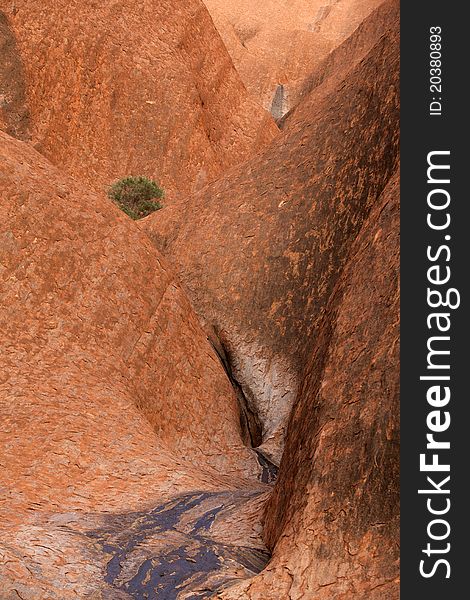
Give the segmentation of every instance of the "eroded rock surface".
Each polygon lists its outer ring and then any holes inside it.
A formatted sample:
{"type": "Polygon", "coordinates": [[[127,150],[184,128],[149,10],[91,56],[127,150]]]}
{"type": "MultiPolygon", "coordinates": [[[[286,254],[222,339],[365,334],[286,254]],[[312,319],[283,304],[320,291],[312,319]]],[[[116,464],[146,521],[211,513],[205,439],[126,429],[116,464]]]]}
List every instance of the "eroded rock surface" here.
{"type": "Polygon", "coordinates": [[[208,598],[214,595],[214,591],[234,581],[249,578],[263,569],[271,556],[252,533],[252,546],[242,545],[230,539],[230,535],[213,533],[222,522],[226,526],[227,517],[240,519],[249,502],[259,501],[260,492],[195,492],[177,497],[149,511],[113,516],[106,520],[101,528],[85,533],[109,558],[106,568],[105,580],[109,585],[133,598],[155,598],[161,600],[175,598],[208,598]]]}
{"type": "Polygon", "coordinates": [[[167,201],[195,190],[263,146],[276,135],[277,129],[271,117],[252,100],[241,81],[205,7],[200,0],[189,0],[183,3],[170,0],[144,0],[137,4],[132,0],[122,2],[87,0],[72,3],[67,0],[0,0],[0,5],[16,38],[16,45],[24,67],[31,118],[31,134],[35,147],[55,164],[99,190],[117,178],[129,175],[143,175],[157,179],[167,191],[167,201]]]}
{"type": "Polygon", "coordinates": [[[278,121],[279,126],[283,128],[287,126],[294,127],[297,119],[302,122],[304,118],[302,114],[304,104],[301,100],[307,97],[310,105],[314,103],[321,103],[322,99],[334,90],[352,73],[380,39],[389,32],[391,28],[395,27],[399,17],[400,5],[394,0],[386,0],[368,15],[347,39],[332,51],[322,60],[313,69],[308,75],[299,90],[299,104],[295,105],[291,111],[278,121]]]}
{"type": "Polygon", "coordinates": [[[279,478],[269,502],[265,518],[265,537],[269,547],[274,547],[273,559],[262,574],[219,595],[224,600],[265,600],[282,598],[288,600],[397,600],[399,596],[399,331],[399,179],[397,173],[392,179],[368,218],[352,248],[348,261],[326,310],[290,422],[279,478]]]}
{"type": "Polygon", "coordinates": [[[0,11],[0,55],[1,59],[0,68],[0,129],[17,138],[24,140],[30,138],[30,118],[26,95],[26,87],[23,64],[16,43],[15,36],[9,25],[6,15],[0,11]]]}
{"type": "Polygon", "coordinates": [[[373,0],[206,2],[242,77],[236,71],[202,1],[0,1],[0,374],[0,600],[200,600],[398,600],[398,517],[398,2],[373,0]],[[169,193],[164,210],[136,225],[107,200],[103,190],[114,178],[138,173],[158,179],[169,193]],[[282,133],[260,103],[281,119],[282,133]]]}
{"type": "Polygon", "coordinates": [[[204,0],[243,80],[251,94],[277,118],[293,108],[302,96],[302,90],[305,80],[325,57],[345,40],[383,0],[278,0],[243,0],[236,2],[228,2],[224,0],[204,0]]]}
{"type": "Polygon", "coordinates": [[[177,206],[168,207],[142,222],[151,238],[175,266],[196,309],[223,346],[230,362],[233,376],[241,387],[247,402],[258,415],[262,423],[263,451],[276,463],[280,458],[285,426],[307,356],[307,350],[315,336],[328,300],[346,259],[352,242],[395,168],[398,150],[398,23],[396,19],[393,28],[376,43],[365,59],[319,103],[308,97],[297,110],[295,122],[263,153],[177,206]]]}
{"type": "MultiPolygon", "coordinates": [[[[237,490],[250,490],[246,501],[267,489],[260,483],[261,467],[255,453],[242,445],[237,398],[181,288],[164,261],[135,225],[103,197],[64,176],[28,145],[0,133],[1,346],[0,412],[0,589],[28,600],[65,599],[114,588],[114,580],[106,580],[106,564],[113,558],[103,545],[96,546],[88,532],[100,530],[116,515],[117,522],[136,512],[152,515],[153,508],[182,495],[196,493],[202,525],[210,508],[201,504],[199,495],[224,492],[236,500],[237,490]]],[[[261,504],[247,509],[248,522],[253,524],[258,533],[249,534],[252,525],[244,525],[243,508],[226,539],[239,537],[232,545],[262,548],[258,519],[248,515],[259,512],[261,504]],[[246,543],[252,534],[257,542],[246,543]]],[[[191,569],[204,572],[222,569],[226,563],[213,557],[209,565],[204,566],[203,553],[191,569]]],[[[151,549],[140,555],[143,563],[161,555],[151,549]]],[[[158,527],[148,533],[158,537],[158,527]]]]}

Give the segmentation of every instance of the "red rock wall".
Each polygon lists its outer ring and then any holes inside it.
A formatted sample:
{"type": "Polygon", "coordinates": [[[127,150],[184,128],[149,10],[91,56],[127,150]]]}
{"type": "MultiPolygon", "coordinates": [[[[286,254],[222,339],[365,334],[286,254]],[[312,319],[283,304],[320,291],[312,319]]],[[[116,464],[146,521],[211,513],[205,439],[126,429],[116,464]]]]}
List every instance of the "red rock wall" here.
{"type": "MultiPolygon", "coordinates": [[[[237,466],[245,473],[256,472],[255,461],[241,443],[236,399],[227,377],[201,329],[192,309],[165,262],[132,222],[104,199],[63,176],[29,147],[2,134],[2,206],[3,282],[2,337],[4,382],[10,393],[35,402],[40,424],[42,409],[63,411],[67,405],[66,381],[74,396],[89,375],[92,388],[98,386],[101,396],[108,394],[106,409],[110,410],[115,387],[127,395],[130,405],[139,408],[155,431],[160,442],[180,456],[199,466],[212,464],[223,471],[237,466]],[[54,388],[62,378],[65,383],[55,391],[57,405],[42,402],[38,396],[38,387],[54,388]]],[[[20,444],[32,442],[17,436],[20,444]]],[[[89,402],[96,402],[89,390],[89,402]]],[[[15,407],[11,399],[5,406],[15,407]]],[[[40,446],[30,450],[40,452],[40,446]]]]}
{"type": "Polygon", "coordinates": [[[14,3],[2,0],[0,4],[16,37],[17,46],[24,65],[33,141],[36,148],[55,164],[99,190],[117,178],[128,175],[145,175],[157,179],[167,191],[170,199],[193,191],[263,146],[276,135],[277,130],[271,118],[249,97],[205,8],[199,0],[176,4],[170,0],[147,0],[137,3],[132,0],[121,2],[85,0],[71,2],[67,0],[19,0],[14,3]]]}
{"type": "Polygon", "coordinates": [[[282,127],[293,127],[298,115],[301,123],[303,119],[302,113],[303,105],[302,99],[309,97],[309,103],[320,103],[323,97],[330,93],[356,69],[358,65],[367,55],[378,41],[393,27],[399,19],[400,5],[394,0],[386,0],[368,15],[347,39],[326,56],[308,75],[301,83],[297,91],[300,102],[278,123],[282,127]]]}
{"type": "Polygon", "coordinates": [[[61,173],[27,144],[0,133],[0,228],[2,308],[0,326],[0,445],[3,454],[0,463],[0,591],[17,591],[27,600],[61,599],[82,596],[105,587],[104,575],[107,555],[94,547],[85,532],[101,523],[108,513],[126,513],[141,510],[183,493],[210,493],[248,487],[255,494],[265,490],[256,480],[260,470],[255,454],[242,445],[237,402],[232,388],[189,303],[164,260],[131,220],[101,196],[61,173]]]}
{"type": "Polygon", "coordinates": [[[180,599],[213,592],[225,600],[398,600],[398,2],[391,0],[372,13],[376,0],[324,2],[207,3],[228,10],[223,19],[240,49],[240,71],[264,85],[285,68],[286,81],[305,93],[280,132],[246,91],[201,1],[52,1],[0,0],[0,130],[0,167],[0,600],[129,600],[144,593],[180,599]],[[170,193],[164,209],[136,225],[105,197],[104,188],[114,178],[132,173],[155,177],[170,193]],[[275,490],[259,482],[276,470],[242,442],[244,419],[261,451],[278,463],[286,443],[275,490]],[[261,536],[263,512],[265,542],[273,552],[271,562],[261,536]],[[241,62],[253,49],[245,73],[241,62]],[[353,35],[337,46],[370,13],[353,35]],[[336,49],[324,59],[324,48],[336,49]]]}
{"type": "Polygon", "coordinates": [[[260,2],[253,0],[243,0],[236,2],[228,2],[224,0],[204,0],[239,72],[249,91],[267,110],[271,110],[276,89],[279,84],[284,85],[285,97],[283,111],[291,110],[300,100],[303,83],[323,59],[353,33],[363,20],[380,4],[382,0],[291,0],[287,2],[280,0],[267,0],[260,2]]]}
{"type": "Polygon", "coordinates": [[[243,599],[262,600],[284,598],[288,600],[397,600],[399,596],[399,318],[399,179],[397,173],[392,179],[368,218],[351,249],[348,261],[327,307],[289,424],[286,446],[280,469],[280,475],[268,504],[265,520],[265,536],[269,546],[274,547],[273,560],[260,575],[218,596],[227,600],[243,599]]]}
{"type": "Polygon", "coordinates": [[[166,208],[143,222],[144,228],[178,271],[198,312],[215,331],[229,354],[234,376],[240,384],[248,401],[259,414],[264,426],[264,450],[279,461],[284,428],[306,358],[306,349],[317,334],[317,328],[355,236],[396,167],[399,123],[398,98],[398,23],[396,19],[392,30],[380,40],[352,73],[318,103],[308,97],[299,108],[295,123],[263,153],[179,205],[166,208]]]}

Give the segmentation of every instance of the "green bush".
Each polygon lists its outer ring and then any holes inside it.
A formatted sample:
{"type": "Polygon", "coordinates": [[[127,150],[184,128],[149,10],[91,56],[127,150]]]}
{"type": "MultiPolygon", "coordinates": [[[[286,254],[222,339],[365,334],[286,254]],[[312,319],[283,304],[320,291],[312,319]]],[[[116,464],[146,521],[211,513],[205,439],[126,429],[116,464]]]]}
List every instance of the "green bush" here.
{"type": "Polygon", "coordinates": [[[143,176],[130,176],[121,179],[115,182],[109,187],[108,194],[109,198],[124,212],[135,221],[144,217],[163,207],[158,200],[164,197],[164,192],[157,183],[143,176]]]}

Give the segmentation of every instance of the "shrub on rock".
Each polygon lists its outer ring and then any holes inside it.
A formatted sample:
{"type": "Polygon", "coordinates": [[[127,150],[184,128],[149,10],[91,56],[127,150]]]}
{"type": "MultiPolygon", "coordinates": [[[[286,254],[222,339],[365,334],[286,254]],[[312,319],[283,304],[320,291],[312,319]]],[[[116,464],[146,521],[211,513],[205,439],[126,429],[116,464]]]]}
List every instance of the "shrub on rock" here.
{"type": "Polygon", "coordinates": [[[155,182],[143,176],[130,176],[121,179],[115,182],[109,187],[108,194],[109,198],[124,212],[133,220],[137,220],[146,216],[163,207],[159,201],[164,195],[163,189],[155,182]]]}

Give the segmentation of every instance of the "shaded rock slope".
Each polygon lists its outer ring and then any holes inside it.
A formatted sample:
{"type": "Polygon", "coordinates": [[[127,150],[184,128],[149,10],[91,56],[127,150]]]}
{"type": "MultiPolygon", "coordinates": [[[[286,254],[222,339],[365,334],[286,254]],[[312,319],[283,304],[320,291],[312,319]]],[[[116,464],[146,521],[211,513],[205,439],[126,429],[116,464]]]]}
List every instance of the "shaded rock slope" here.
{"type": "MultiPolygon", "coordinates": [[[[216,178],[224,171],[264,145],[276,135],[277,129],[272,120],[250,97],[239,77],[206,9],[200,0],[176,3],[171,0],[120,1],[16,0],[0,0],[0,6],[16,39],[18,55],[24,65],[32,140],[36,148],[54,163],[73,175],[100,189],[117,178],[133,174],[153,177],[160,181],[171,199],[176,193],[185,194],[216,178]]],[[[4,103],[14,102],[6,91],[4,103]]]]}
{"type": "Polygon", "coordinates": [[[398,582],[399,506],[399,181],[397,172],[392,178],[357,237],[324,315],[321,332],[313,346],[297,400],[290,419],[285,452],[282,460],[279,478],[268,504],[265,519],[265,536],[269,547],[274,547],[273,559],[262,574],[219,596],[226,599],[342,600],[397,600],[399,596],[398,582]]]}
{"type": "Polygon", "coordinates": [[[383,0],[277,0],[242,0],[234,3],[223,0],[204,0],[239,72],[247,88],[258,101],[277,118],[282,116],[296,105],[301,97],[305,81],[317,65],[332,51],[351,35],[360,24],[383,0]]]}
{"type": "Polygon", "coordinates": [[[1,58],[0,69],[0,129],[19,139],[25,140],[30,138],[30,117],[26,94],[26,86],[23,63],[17,47],[15,36],[4,13],[0,12],[0,54],[1,58]]]}
{"type": "Polygon", "coordinates": [[[179,272],[195,308],[223,345],[231,363],[232,374],[242,389],[247,402],[258,415],[262,424],[263,449],[274,462],[279,461],[286,422],[297,390],[309,348],[354,238],[397,165],[399,116],[398,105],[398,22],[396,18],[387,32],[354,70],[317,104],[315,95],[306,99],[298,109],[295,122],[267,150],[194,196],[145,220],[142,226],[179,272]]]}

